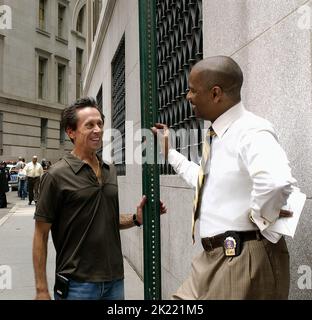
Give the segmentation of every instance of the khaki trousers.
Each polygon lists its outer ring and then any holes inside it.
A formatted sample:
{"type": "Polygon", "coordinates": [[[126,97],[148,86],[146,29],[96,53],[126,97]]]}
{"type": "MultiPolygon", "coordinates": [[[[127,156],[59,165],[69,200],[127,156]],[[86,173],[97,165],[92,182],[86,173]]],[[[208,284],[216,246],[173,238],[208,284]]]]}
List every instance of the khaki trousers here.
{"type": "Polygon", "coordinates": [[[282,238],[276,245],[265,239],[247,241],[243,243],[243,248],[239,257],[225,257],[222,246],[209,252],[204,251],[193,259],[190,277],[186,280],[178,290],[171,298],[175,300],[185,300],[250,299],[288,299],[290,278],[289,271],[289,255],[285,240],[282,238]]]}

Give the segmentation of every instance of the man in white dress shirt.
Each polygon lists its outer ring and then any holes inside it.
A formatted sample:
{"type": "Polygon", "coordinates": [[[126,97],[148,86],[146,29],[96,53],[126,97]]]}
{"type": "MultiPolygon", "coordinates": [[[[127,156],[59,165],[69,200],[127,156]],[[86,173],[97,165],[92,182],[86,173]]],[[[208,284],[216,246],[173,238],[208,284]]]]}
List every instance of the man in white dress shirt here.
{"type": "Polygon", "coordinates": [[[211,138],[206,137],[209,150],[209,157],[205,162],[198,165],[188,160],[170,146],[170,132],[165,124],[156,124],[152,130],[162,138],[162,152],[176,171],[198,192],[197,211],[200,235],[204,251],[193,260],[191,274],[174,295],[172,299],[287,299],[289,291],[289,254],[284,238],[266,230],[279,218],[290,216],[290,212],[281,209],[286,203],[296,181],[292,176],[286,155],[278,142],[272,125],[266,120],[246,110],[241,101],[241,89],[243,82],[243,74],[237,63],[229,57],[218,56],[205,59],[196,64],[190,73],[188,99],[191,103],[196,117],[211,121],[211,138]],[[201,168],[205,174],[204,183],[200,186],[199,179],[201,168]]]}
{"type": "Polygon", "coordinates": [[[38,160],[36,155],[34,155],[31,162],[27,163],[26,167],[25,165],[25,170],[27,178],[28,188],[29,205],[31,205],[32,201],[34,200],[36,205],[38,200],[39,190],[40,178],[43,173],[43,169],[40,163],[38,163],[38,160]]]}

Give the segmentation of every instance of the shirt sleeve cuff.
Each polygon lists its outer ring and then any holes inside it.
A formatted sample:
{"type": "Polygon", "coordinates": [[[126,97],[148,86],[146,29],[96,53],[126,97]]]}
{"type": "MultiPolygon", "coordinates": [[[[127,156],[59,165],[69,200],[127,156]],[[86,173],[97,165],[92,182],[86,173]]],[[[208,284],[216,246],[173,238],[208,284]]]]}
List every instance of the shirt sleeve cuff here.
{"type": "Polygon", "coordinates": [[[259,215],[253,210],[252,209],[249,215],[249,218],[253,223],[257,225],[257,226],[261,232],[268,228],[273,222],[270,221],[263,217],[259,215]]]}

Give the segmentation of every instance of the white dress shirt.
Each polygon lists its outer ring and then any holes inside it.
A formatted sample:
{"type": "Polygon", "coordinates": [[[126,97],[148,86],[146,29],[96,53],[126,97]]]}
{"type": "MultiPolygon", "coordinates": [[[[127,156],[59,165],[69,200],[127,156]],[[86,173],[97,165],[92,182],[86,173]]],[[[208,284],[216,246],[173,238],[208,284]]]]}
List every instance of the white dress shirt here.
{"type": "MultiPolygon", "coordinates": [[[[237,231],[260,230],[265,237],[272,242],[277,242],[280,237],[266,230],[279,216],[280,209],[285,205],[296,181],[292,176],[286,154],[279,144],[272,126],[268,121],[249,112],[244,108],[243,104],[239,103],[220,116],[212,125],[216,135],[212,141],[210,153],[210,161],[208,161],[206,170],[208,174],[203,187],[199,221],[200,229],[200,237],[210,237],[230,230],[237,231]]],[[[189,161],[174,149],[169,149],[168,160],[176,172],[184,178],[188,184],[195,188],[197,181],[199,166],[193,162],[189,161]]]]}
{"type": "Polygon", "coordinates": [[[27,177],[40,177],[43,173],[43,169],[40,163],[36,162],[35,166],[34,164],[31,160],[31,162],[27,163],[24,169],[27,177]]]}

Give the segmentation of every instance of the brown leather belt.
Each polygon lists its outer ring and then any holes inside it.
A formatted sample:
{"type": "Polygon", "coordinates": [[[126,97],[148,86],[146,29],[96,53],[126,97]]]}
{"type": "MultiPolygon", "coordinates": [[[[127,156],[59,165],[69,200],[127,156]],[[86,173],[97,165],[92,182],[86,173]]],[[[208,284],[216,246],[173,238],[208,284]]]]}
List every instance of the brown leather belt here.
{"type": "MultiPolygon", "coordinates": [[[[201,239],[202,245],[205,251],[211,251],[216,248],[225,246],[224,245],[224,241],[226,237],[225,233],[211,237],[203,238],[201,239]]],[[[259,230],[252,230],[254,231],[235,232],[239,237],[241,242],[243,242],[253,240],[261,240],[263,237],[259,230]]]]}

